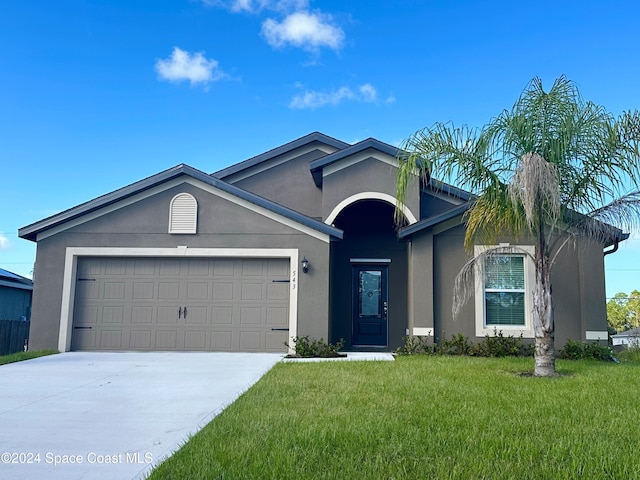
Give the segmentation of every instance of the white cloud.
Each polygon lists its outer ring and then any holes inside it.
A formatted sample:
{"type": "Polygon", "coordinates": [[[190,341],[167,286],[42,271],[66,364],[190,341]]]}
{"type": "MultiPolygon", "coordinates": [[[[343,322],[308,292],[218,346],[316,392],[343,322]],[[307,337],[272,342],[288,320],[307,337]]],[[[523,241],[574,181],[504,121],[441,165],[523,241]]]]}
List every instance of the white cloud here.
{"type": "Polygon", "coordinates": [[[316,50],[320,47],[328,47],[336,50],[340,49],[344,41],[345,35],[342,29],[331,23],[331,16],[319,13],[312,13],[305,11],[298,11],[287,16],[280,22],[270,18],[263,22],[262,29],[262,34],[271,46],[278,48],[289,44],[309,50],[316,50]]]}
{"type": "Polygon", "coordinates": [[[377,92],[374,86],[369,83],[367,83],[360,86],[359,90],[362,97],[362,101],[367,102],[375,102],[377,98],[377,92]]]}
{"type": "Polygon", "coordinates": [[[205,5],[222,7],[236,13],[244,12],[251,13],[258,13],[264,10],[268,10],[286,13],[307,9],[309,3],[308,0],[202,0],[205,5]]]}
{"type": "Polygon", "coordinates": [[[11,244],[7,236],[0,232],[0,250],[5,250],[10,248],[11,246],[11,244]]]}
{"type": "Polygon", "coordinates": [[[327,92],[323,92],[312,90],[306,90],[299,94],[294,96],[288,106],[293,109],[314,109],[328,105],[337,105],[345,101],[354,101],[366,103],[372,103],[377,101],[377,92],[374,86],[368,83],[359,86],[355,92],[350,87],[342,87],[337,90],[327,92]]]}
{"type": "Polygon", "coordinates": [[[207,59],[202,52],[197,52],[192,54],[175,46],[170,57],[163,60],[156,60],[155,68],[162,80],[176,82],[188,80],[192,86],[199,84],[207,85],[208,83],[220,80],[228,76],[219,68],[217,60],[211,59],[207,59]]]}

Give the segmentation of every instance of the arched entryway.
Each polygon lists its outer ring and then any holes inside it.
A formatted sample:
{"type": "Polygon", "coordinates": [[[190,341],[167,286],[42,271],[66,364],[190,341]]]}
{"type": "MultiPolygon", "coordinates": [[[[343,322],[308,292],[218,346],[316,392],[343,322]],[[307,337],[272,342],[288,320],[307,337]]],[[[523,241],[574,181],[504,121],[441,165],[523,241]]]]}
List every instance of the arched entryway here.
{"type": "Polygon", "coordinates": [[[407,243],[398,240],[394,223],[394,205],[382,200],[371,199],[357,201],[345,207],[334,220],[334,225],[344,231],[343,241],[332,242],[331,249],[330,297],[331,307],[330,336],[332,343],[344,339],[346,349],[381,350],[391,351],[400,346],[407,327],[407,243]]]}

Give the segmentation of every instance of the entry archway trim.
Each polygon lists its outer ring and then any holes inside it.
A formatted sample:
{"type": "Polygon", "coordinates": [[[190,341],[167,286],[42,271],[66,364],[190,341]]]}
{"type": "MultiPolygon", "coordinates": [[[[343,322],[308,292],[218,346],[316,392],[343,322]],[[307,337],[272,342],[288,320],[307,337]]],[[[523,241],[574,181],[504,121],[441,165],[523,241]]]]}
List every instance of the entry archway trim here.
{"type": "MultiPolygon", "coordinates": [[[[363,192],[356,194],[349,197],[340,202],[332,211],[325,221],[326,224],[332,225],[339,214],[348,206],[360,200],[381,200],[391,204],[395,207],[398,205],[397,199],[391,195],[379,192],[363,192]]],[[[411,224],[417,223],[417,219],[411,211],[406,205],[402,204],[401,203],[400,208],[408,222],[411,224]]]]}

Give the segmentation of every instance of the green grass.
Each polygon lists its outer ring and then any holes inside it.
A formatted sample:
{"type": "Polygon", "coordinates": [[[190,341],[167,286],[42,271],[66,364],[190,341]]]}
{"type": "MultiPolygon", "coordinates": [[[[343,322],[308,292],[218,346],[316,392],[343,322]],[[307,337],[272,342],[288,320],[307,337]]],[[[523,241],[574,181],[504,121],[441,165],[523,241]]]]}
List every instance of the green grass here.
{"type": "Polygon", "coordinates": [[[58,350],[42,350],[38,351],[19,352],[7,355],[0,356],[0,365],[3,365],[16,362],[27,360],[39,357],[58,353],[58,350]]]}
{"type": "Polygon", "coordinates": [[[640,387],[639,365],[558,360],[559,378],[520,377],[519,373],[534,370],[531,358],[400,357],[394,362],[281,363],[152,473],[151,479],[576,479],[631,479],[640,477],[638,394],[640,387]]]}

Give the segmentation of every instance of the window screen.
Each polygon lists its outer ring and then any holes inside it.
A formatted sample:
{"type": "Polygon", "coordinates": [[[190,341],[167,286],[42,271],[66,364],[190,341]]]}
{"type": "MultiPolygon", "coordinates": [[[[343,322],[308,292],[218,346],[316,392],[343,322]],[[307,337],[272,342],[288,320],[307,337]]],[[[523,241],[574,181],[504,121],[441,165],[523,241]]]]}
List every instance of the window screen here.
{"type": "Polygon", "coordinates": [[[515,255],[501,255],[488,258],[485,262],[485,283],[484,287],[485,305],[485,326],[491,326],[509,325],[514,326],[525,326],[525,284],[524,257],[515,255]]]}

